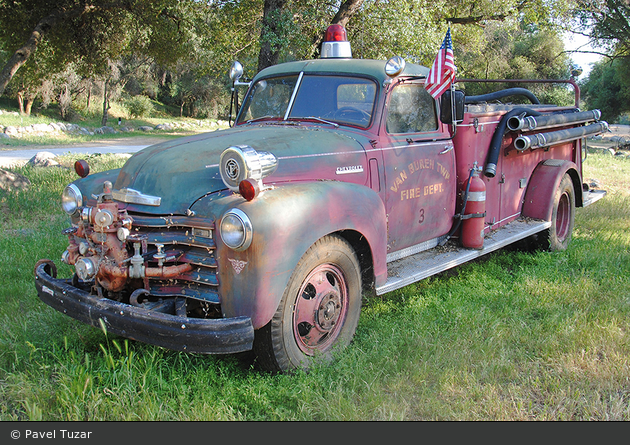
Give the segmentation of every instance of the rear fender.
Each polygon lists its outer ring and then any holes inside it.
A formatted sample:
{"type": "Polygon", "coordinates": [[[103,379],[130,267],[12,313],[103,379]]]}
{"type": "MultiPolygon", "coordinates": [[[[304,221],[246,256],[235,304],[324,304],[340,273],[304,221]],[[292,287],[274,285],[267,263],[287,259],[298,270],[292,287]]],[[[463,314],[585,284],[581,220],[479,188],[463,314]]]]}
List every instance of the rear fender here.
{"type": "Polygon", "coordinates": [[[236,194],[206,203],[199,201],[193,209],[199,215],[205,205],[215,213],[216,223],[217,257],[222,311],[226,317],[243,316],[250,317],[255,330],[266,325],[274,315],[293,270],[304,253],[320,238],[332,233],[352,233],[366,240],[372,257],[375,285],[383,284],[387,277],[386,260],[386,221],[384,205],[378,195],[367,187],[350,183],[331,181],[319,181],[282,185],[262,193],[250,203],[236,194]],[[219,228],[223,214],[233,208],[238,208],[250,218],[253,229],[252,243],[248,249],[241,252],[230,249],[222,242],[219,228]]]}
{"type": "Polygon", "coordinates": [[[572,180],[575,191],[576,206],[582,206],[582,190],[581,183],[576,164],[570,161],[553,159],[540,162],[532,173],[527,190],[525,194],[522,212],[523,216],[541,220],[550,221],[552,213],[555,193],[564,175],[568,173],[572,180]]]}

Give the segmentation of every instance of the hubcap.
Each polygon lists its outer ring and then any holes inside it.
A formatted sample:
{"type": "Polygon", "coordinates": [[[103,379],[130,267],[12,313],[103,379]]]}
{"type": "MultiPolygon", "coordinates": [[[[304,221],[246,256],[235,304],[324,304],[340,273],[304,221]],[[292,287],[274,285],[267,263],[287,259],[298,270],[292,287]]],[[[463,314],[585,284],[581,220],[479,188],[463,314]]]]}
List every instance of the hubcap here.
{"type": "Polygon", "coordinates": [[[309,274],[303,283],[297,296],[293,318],[294,336],[300,349],[308,355],[312,355],[317,351],[324,351],[337,339],[343,325],[347,310],[348,294],[346,280],[341,270],[331,264],[325,264],[317,267],[309,274]]]}

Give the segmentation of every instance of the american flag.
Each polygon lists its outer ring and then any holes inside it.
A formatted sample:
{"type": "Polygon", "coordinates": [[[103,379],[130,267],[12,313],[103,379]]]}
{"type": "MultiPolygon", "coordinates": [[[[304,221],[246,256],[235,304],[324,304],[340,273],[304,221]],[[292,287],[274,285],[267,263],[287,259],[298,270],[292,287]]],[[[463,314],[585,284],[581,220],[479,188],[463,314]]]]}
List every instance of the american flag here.
{"type": "Polygon", "coordinates": [[[456,68],[454,62],[450,26],[439,50],[432,67],[425,81],[425,89],[430,93],[433,98],[438,98],[451,84],[455,76],[456,68]]]}

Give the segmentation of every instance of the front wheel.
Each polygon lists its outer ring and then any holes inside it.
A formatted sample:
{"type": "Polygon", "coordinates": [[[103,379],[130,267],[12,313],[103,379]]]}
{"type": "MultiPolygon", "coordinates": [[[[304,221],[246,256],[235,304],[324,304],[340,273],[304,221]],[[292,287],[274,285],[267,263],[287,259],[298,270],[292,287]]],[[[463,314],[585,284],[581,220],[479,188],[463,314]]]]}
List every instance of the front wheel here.
{"type": "Polygon", "coordinates": [[[332,351],[336,348],[348,346],[354,334],[359,320],[361,305],[361,275],[359,263],[351,246],[343,239],[337,236],[331,235],[318,240],[304,255],[295,268],[275,315],[267,325],[257,331],[254,346],[254,350],[260,364],[265,368],[273,372],[284,371],[300,368],[307,369],[315,358],[330,359],[332,351]]]}

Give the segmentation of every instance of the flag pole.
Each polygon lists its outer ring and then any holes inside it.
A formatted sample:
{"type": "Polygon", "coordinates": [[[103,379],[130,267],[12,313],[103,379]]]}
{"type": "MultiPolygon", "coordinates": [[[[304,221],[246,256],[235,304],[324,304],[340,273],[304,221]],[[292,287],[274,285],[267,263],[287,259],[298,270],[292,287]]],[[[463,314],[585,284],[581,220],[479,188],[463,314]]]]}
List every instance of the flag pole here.
{"type": "MultiPolygon", "coordinates": [[[[454,138],[457,132],[456,108],[455,100],[456,102],[454,83],[455,85],[456,73],[450,85],[451,97],[451,109],[452,123],[451,121],[452,127],[452,138],[454,138]]],[[[451,27],[451,22],[447,20],[447,24],[449,31],[451,27]]],[[[452,37],[452,32],[451,35],[452,37]]]]}

